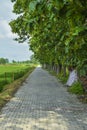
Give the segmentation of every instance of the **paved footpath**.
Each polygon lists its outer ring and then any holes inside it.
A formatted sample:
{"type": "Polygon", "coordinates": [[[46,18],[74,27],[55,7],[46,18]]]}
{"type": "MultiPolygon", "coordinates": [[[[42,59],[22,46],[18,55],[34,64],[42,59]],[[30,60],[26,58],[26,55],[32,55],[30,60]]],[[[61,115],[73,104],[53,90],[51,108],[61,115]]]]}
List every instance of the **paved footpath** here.
{"type": "Polygon", "coordinates": [[[32,74],[28,77],[22,86],[11,100],[11,101],[7,103],[5,107],[3,108],[1,113],[0,116],[0,130],[87,130],[87,105],[85,104],[80,103],[77,99],[76,96],[68,93],[66,88],[60,83],[57,80],[54,76],[52,76],[46,71],[40,68],[36,68],[32,74]]]}

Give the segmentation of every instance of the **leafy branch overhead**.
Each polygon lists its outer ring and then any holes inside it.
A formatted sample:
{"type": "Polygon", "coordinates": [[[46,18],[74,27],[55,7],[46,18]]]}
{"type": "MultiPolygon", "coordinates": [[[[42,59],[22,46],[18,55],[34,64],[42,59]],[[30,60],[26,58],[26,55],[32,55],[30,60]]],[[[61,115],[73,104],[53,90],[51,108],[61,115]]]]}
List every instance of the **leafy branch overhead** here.
{"type": "Polygon", "coordinates": [[[70,65],[71,66],[75,65],[81,72],[82,74],[84,70],[86,75],[87,71],[87,67],[84,67],[87,62],[87,0],[11,0],[14,4],[13,8],[13,12],[17,14],[18,16],[16,19],[11,21],[10,24],[13,33],[17,33],[19,38],[15,39],[21,42],[25,42],[23,41],[28,40],[31,48],[33,51],[37,59],[43,64],[45,63],[50,64],[60,64],[68,66],[70,65]]]}

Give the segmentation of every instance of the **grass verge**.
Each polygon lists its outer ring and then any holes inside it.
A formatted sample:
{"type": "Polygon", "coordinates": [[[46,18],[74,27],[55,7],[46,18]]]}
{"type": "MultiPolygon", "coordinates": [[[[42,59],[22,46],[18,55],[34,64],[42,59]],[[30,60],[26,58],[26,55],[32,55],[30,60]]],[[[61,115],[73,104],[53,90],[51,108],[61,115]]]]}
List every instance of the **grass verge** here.
{"type": "Polygon", "coordinates": [[[75,83],[70,87],[68,89],[69,92],[74,94],[81,95],[83,94],[83,88],[80,82],[77,82],[75,83]]]}
{"type": "Polygon", "coordinates": [[[8,85],[6,85],[4,90],[0,93],[0,111],[2,107],[12,98],[14,94],[20,87],[25,80],[31,73],[35,68],[36,67],[31,67],[31,69],[22,77],[16,80],[12,83],[8,85]]]}
{"type": "Polygon", "coordinates": [[[64,84],[67,82],[68,78],[68,73],[65,77],[63,74],[64,73],[59,73],[57,76],[58,79],[64,84]]]}
{"type": "MultiPolygon", "coordinates": [[[[84,103],[87,103],[87,91],[85,94],[82,84],[81,85],[80,81],[77,82],[72,85],[72,86],[67,88],[67,90],[69,93],[77,95],[77,97],[79,100],[80,101],[84,103]]],[[[63,84],[65,84],[67,82],[69,74],[67,73],[68,74],[64,77],[63,73],[56,74],[55,72],[47,70],[50,74],[56,77],[57,77],[58,80],[63,84]]]]}

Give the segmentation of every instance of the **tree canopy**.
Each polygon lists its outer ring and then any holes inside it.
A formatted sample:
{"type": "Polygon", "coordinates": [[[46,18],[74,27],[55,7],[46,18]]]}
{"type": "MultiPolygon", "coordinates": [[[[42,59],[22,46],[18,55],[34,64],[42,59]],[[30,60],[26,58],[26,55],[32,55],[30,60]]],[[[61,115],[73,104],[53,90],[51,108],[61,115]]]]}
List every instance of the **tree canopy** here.
{"type": "Polygon", "coordinates": [[[13,33],[17,33],[18,34],[18,38],[14,39],[19,42],[23,42],[28,39],[30,45],[30,49],[34,52],[35,57],[43,64],[54,65],[71,66],[75,66],[80,70],[80,74],[85,75],[87,74],[87,0],[11,0],[14,4],[13,8],[13,12],[17,14],[19,16],[18,17],[10,22],[10,24],[13,33]]]}
{"type": "Polygon", "coordinates": [[[0,58],[0,64],[4,64],[9,63],[9,60],[6,58],[0,58]]]}

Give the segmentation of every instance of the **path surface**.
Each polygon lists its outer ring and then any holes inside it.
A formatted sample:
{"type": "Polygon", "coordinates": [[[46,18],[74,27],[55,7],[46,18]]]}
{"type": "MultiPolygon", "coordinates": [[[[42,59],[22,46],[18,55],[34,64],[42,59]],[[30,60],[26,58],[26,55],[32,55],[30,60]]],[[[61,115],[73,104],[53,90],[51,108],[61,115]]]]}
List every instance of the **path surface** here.
{"type": "Polygon", "coordinates": [[[26,81],[15,95],[10,102],[6,104],[6,105],[2,110],[0,117],[0,130],[87,130],[87,106],[86,104],[82,104],[79,102],[78,101],[74,95],[69,94],[66,90],[67,89],[63,87],[61,83],[59,83],[55,77],[48,74],[48,72],[40,68],[36,68],[34,72],[28,77],[26,81]]]}

